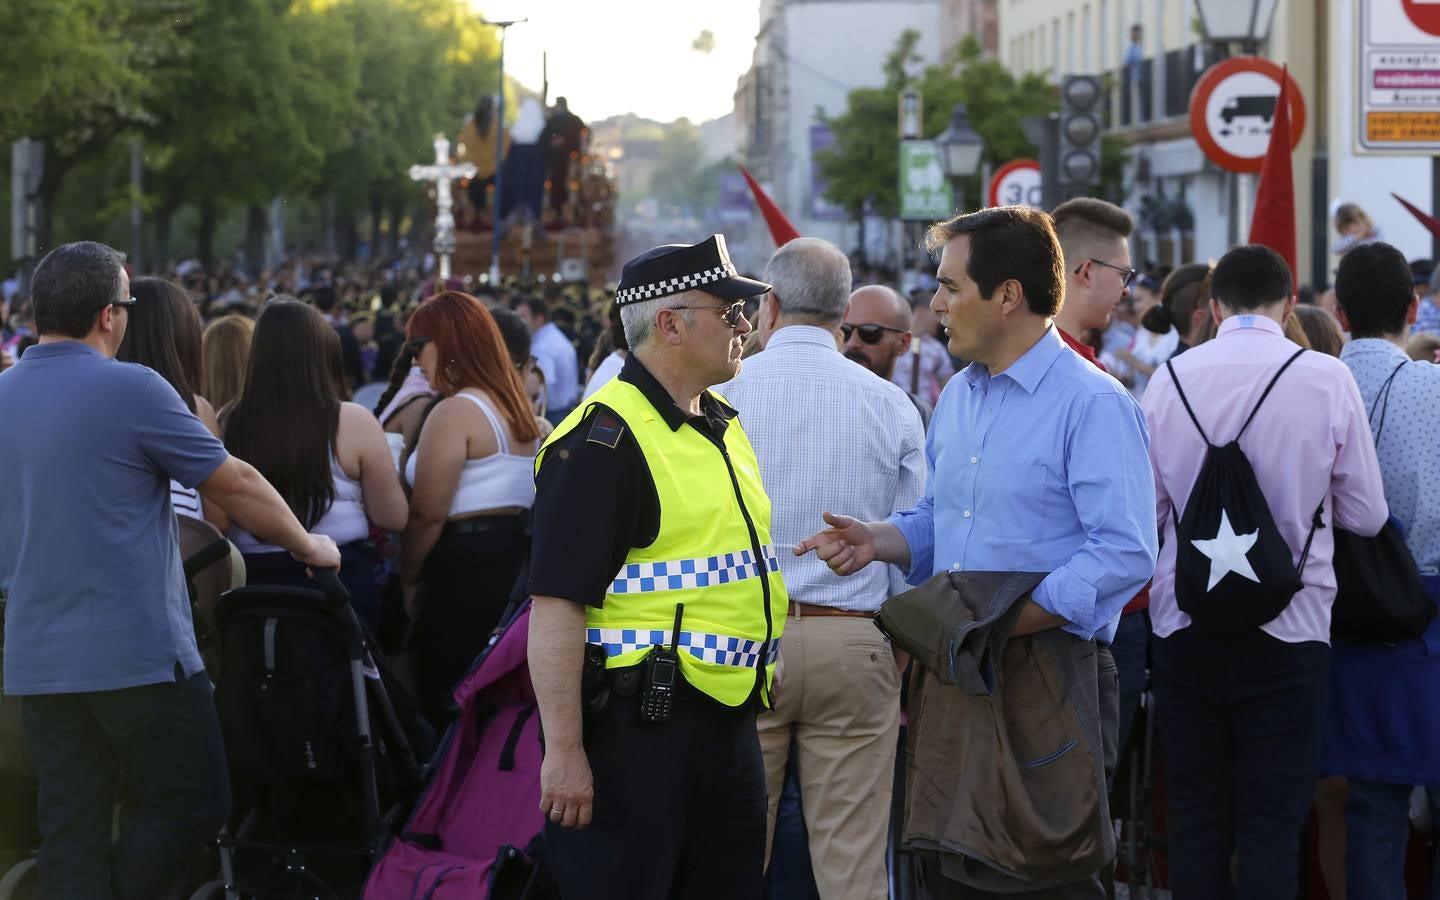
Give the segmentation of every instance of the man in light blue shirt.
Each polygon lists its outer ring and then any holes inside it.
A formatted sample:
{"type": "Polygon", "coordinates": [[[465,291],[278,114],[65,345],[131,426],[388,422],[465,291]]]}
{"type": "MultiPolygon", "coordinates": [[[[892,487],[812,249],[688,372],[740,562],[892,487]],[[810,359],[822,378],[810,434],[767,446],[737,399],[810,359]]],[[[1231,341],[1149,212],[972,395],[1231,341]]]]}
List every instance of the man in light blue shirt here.
{"type": "MultiPolygon", "coordinates": [[[[1016,637],[1054,628],[1099,644],[1102,660],[1101,701],[1115,688],[1108,647],[1123,607],[1154,573],[1158,540],[1154,522],[1155,494],[1143,416],[1128,392],[1111,377],[1095,369],[1064,344],[1052,321],[1064,298],[1064,262],[1048,214],[1019,207],[1004,207],[956,217],[931,228],[929,246],[942,251],[933,306],[946,330],[950,353],[973,361],[943,392],[928,431],[926,450],[929,473],[926,494],[917,507],[871,523],[825,512],[829,528],[796,545],[797,554],[813,549],[838,575],[852,574],[876,559],[906,567],[914,585],[942,571],[1033,571],[1050,573],[1023,603],[1013,632],[1016,637]]],[[[1107,762],[1117,726],[1115,697],[1101,705],[1107,762]]],[[[1087,882],[1073,892],[1046,896],[1091,897],[1095,886],[1087,882]]]]}

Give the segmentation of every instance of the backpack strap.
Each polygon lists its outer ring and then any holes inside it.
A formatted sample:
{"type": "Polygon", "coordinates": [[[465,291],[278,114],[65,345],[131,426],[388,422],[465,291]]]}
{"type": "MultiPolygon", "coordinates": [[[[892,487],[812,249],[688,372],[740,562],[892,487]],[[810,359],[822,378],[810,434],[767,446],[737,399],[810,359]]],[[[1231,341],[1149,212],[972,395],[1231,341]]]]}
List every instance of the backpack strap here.
{"type": "Polygon", "coordinates": [[[1301,557],[1296,574],[1302,576],[1306,565],[1316,530],[1323,526],[1323,499],[1316,511],[1312,520],[1312,525],[1303,548],[1301,557]]]}
{"type": "Polygon", "coordinates": [[[1386,413],[1388,409],[1388,400],[1393,381],[1399,373],[1411,360],[1407,360],[1398,364],[1383,384],[1369,413],[1369,418],[1373,421],[1377,405],[1381,410],[1381,419],[1375,433],[1375,443],[1378,450],[1380,438],[1384,428],[1386,413]],[[1383,405],[1380,404],[1383,396],[1383,405]]]}
{"type": "Polygon", "coordinates": [[[1282,364],[1270,381],[1234,440],[1238,442],[1240,438],[1253,420],[1269,394],[1284,372],[1298,357],[1304,353],[1305,349],[1301,348],[1282,364]]]}
{"type": "Polygon", "coordinates": [[[1165,365],[1185,409],[1207,446],[1213,446],[1207,436],[1194,413],[1182,388],[1180,382],[1171,362],[1167,360],[1165,365]]]}

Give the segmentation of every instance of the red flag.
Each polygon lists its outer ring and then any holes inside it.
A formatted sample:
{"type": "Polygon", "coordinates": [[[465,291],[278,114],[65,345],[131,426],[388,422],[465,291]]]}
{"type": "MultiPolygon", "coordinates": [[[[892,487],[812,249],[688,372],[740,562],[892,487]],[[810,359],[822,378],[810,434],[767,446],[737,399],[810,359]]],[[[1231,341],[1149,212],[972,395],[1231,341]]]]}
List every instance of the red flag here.
{"type": "Polygon", "coordinates": [[[1288,66],[1282,70],[1281,88],[1277,101],[1275,117],[1255,199],[1254,213],[1248,239],[1250,243],[1266,245],[1285,259],[1291,270],[1293,286],[1296,269],[1296,222],[1292,168],[1292,143],[1288,89],[1288,66]]]}
{"type": "Polygon", "coordinates": [[[1440,238],[1440,220],[1424,212],[1397,194],[1392,192],[1392,196],[1404,206],[1436,238],[1440,238]]]}
{"type": "Polygon", "coordinates": [[[792,240],[801,236],[798,231],[785,215],[764,191],[759,184],[745,168],[739,167],[755,198],[756,202],[777,246],[782,246],[792,240]]]}

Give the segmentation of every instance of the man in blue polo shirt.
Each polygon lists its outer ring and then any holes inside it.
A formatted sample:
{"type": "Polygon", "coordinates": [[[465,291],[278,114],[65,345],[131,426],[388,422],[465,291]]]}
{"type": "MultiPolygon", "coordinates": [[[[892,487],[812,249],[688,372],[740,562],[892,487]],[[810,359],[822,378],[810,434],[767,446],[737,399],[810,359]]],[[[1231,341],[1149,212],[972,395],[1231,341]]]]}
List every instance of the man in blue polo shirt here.
{"type": "Polygon", "coordinates": [[[146,368],[113,360],[134,306],[120,252],[86,241],[59,247],[40,262],[30,289],[40,341],[0,377],[0,420],[9,424],[0,448],[0,468],[8,479],[0,498],[0,591],[6,598],[4,691],[21,698],[24,727],[39,781],[40,873],[46,898],[159,898],[205,839],[215,836],[229,812],[228,779],[218,720],[194,637],[168,482],[195,487],[243,527],[287,549],[314,568],[338,567],[339,554],[330,539],[307,534],[272,487],[249,465],[228,455],[163,378],[146,368]],[[110,835],[116,785],[122,771],[135,803],[114,846],[110,835]]]}

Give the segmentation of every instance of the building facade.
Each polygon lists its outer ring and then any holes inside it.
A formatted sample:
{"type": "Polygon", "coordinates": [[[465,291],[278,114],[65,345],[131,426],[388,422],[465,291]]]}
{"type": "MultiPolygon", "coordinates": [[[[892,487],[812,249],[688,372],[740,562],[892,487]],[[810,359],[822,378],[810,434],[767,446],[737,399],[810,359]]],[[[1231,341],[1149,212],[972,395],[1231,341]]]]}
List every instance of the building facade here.
{"type": "Polygon", "coordinates": [[[814,153],[828,142],[828,130],[820,123],[819,114],[834,116],[845,111],[850,90],[883,84],[882,65],[905,29],[914,29],[922,35],[917,50],[926,65],[938,61],[941,47],[942,0],[762,0],[759,29],[751,67],[739,80],[735,96],[735,126],[739,152],[753,173],[803,234],[825,238],[848,250],[860,241],[859,226],[823,200],[823,185],[815,170],[814,153]]]}

